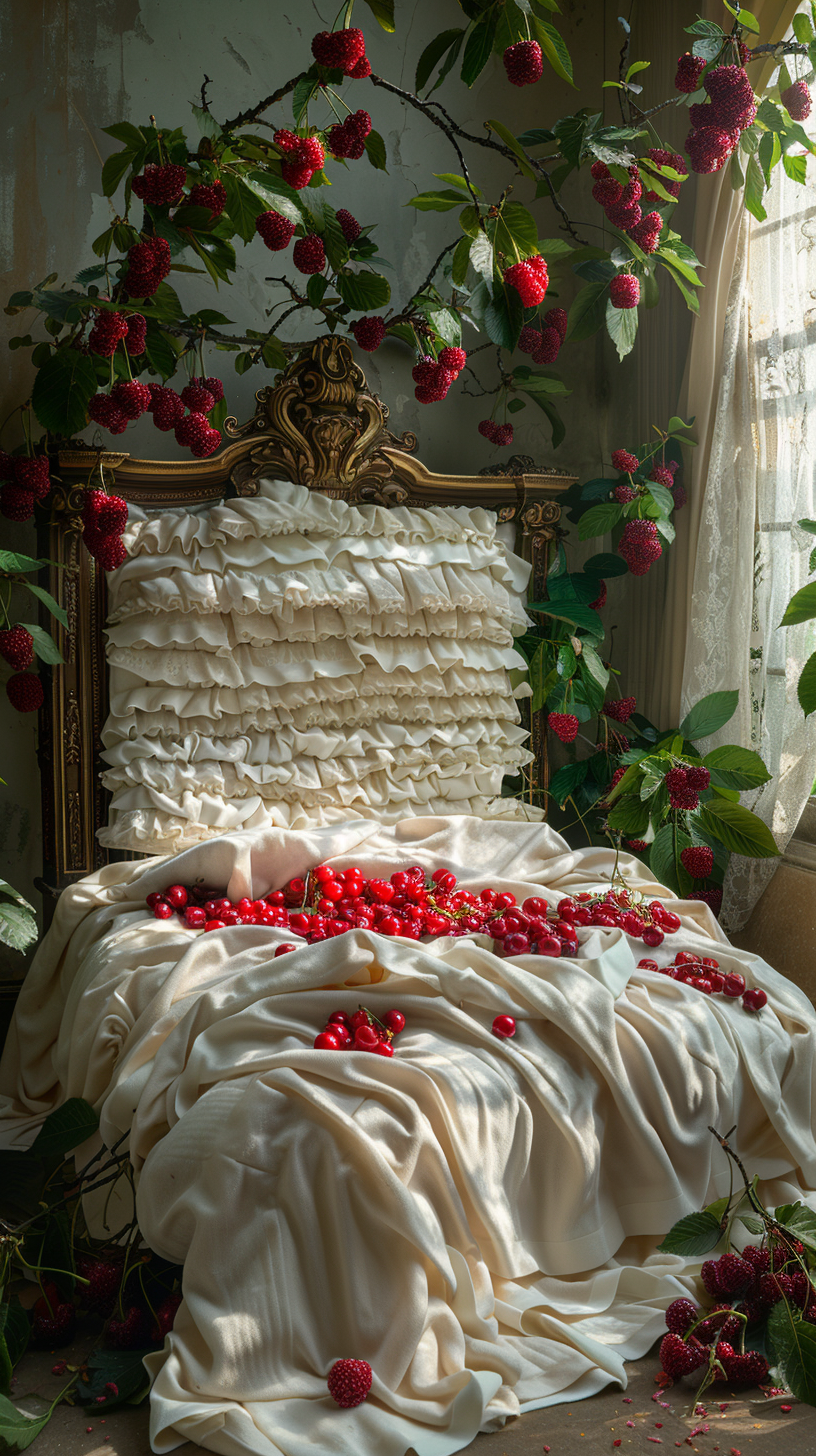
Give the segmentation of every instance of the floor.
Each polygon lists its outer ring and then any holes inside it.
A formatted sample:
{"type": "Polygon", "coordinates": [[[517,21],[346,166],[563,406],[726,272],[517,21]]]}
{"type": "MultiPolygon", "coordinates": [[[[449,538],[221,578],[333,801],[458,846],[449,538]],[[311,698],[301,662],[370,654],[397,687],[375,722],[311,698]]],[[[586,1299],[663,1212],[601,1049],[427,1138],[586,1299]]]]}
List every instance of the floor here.
{"type": "MultiPolygon", "coordinates": [[[[645,1456],[660,1444],[668,1448],[684,1447],[705,1456],[816,1456],[816,1408],[776,1397],[766,1398],[761,1392],[733,1393],[725,1386],[714,1387],[716,1395],[705,1402],[705,1414],[694,1414],[694,1385],[688,1381],[662,1392],[655,1382],[659,1368],[656,1345],[649,1356],[627,1367],[629,1383],[626,1393],[614,1386],[585,1401],[528,1413],[493,1435],[477,1436],[467,1449],[468,1456],[580,1456],[615,1450],[645,1456]]],[[[88,1415],[87,1408],[58,1407],[50,1423],[30,1448],[35,1456],[150,1456],[147,1405],[138,1408],[113,1410],[109,1416],[88,1415]]],[[[23,1393],[33,1391],[53,1399],[59,1381],[50,1371],[57,1356],[30,1352],[19,1365],[15,1394],[25,1407],[23,1393]]],[[[186,1444],[177,1449],[181,1456],[193,1456],[199,1448],[186,1444]]],[[[81,1358],[81,1347],[60,1353],[60,1357],[81,1358]]]]}

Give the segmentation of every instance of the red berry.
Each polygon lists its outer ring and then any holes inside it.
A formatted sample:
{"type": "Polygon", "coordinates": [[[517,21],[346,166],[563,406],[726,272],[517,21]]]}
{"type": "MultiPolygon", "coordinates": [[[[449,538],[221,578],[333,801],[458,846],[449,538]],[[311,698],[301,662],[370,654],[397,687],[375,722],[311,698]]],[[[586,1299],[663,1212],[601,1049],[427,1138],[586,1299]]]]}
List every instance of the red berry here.
{"type": "Polygon", "coordinates": [[[438,361],[448,371],[458,375],[466,365],[467,355],[464,349],[453,346],[449,346],[441,350],[438,361]]]}
{"type": "Polygon", "coordinates": [[[157,1343],[163,1341],[166,1335],[173,1329],[175,1317],[182,1301],[181,1291],[176,1291],[167,1297],[158,1307],[156,1311],[156,1319],[151,1330],[151,1340],[157,1343]]]}
{"type": "Polygon", "coordinates": [[[208,208],[213,218],[219,216],[225,210],[227,199],[227,193],[224,184],[218,180],[211,184],[198,183],[191,188],[188,198],[189,205],[208,208]]]}
{"type": "Polygon", "coordinates": [[[88,1256],[83,1256],[78,1259],[77,1265],[79,1274],[90,1281],[87,1286],[82,1286],[80,1291],[83,1305],[87,1310],[107,1318],[113,1311],[121,1283],[124,1266],[121,1259],[99,1259],[88,1256]]]}
{"type": "Polygon", "coordinates": [[[358,346],[367,351],[373,352],[379,347],[386,335],[386,327],[383,319],[378,316],[368,316],[360,319],[351,325],[351,331],[358,346]]]}
{"type": "Polygon", "coordinates": [[[117,312],[100,310],[96,315],[94,323],[88,338],[88,346],[91,351],[105,357],[110,357],[115,351],[119,342],[127,337],[128,329],[128,320],[125,314],[117,312]]]}
{"type": "Polygon", "coordinates": [[[783,92],[780,98],[783,105],[787,110],[792,119],[797,122],[802,122],[810,115],[812,103],[808,86],[805,81],[797,81],[783,92]]]}
{"type": "Polygon", "coordinates": [[[485,419],[478,424],[478,431],[482,436],[495,443],[495,434],[497,427],[493,420],[485,419]]]}
{"type": "Polygon", "coordinates": [[[59,1348],[68,1345],[73,1338],[76,1328],[76,1310],[73,1304],[68,1302],[59,1302],[55,1286],[49,1285],[53,1293],[50,1301],[43,1298],[38,1299],[33,1307],[31,1329],[31,1344],[40,1348],[59,1348]]]}
{"type": "Polygon", "coordinates": [[[541,48],[537,41],[525,40],[507,47],[502,55],[507,77],[511,84],[520,87],[538,82],[543,73],[543,58],[541,48]]]}
{"type": "Polygon", "coordinates": [[[686,1298],[678,1298],[669,1305],[665,1314],[665,1322],[668,1329],[678,1335],[683,1335],[698,1318],[700,1312],[697,1306],[690,1300],[686,1298]]]}
{"type": "Polygon", "coordinates": [[[21,672],[30,667],[34,660],[33,639],[32,635],[22,625],[18,625],[0,632],[0,656],[17,671],[21,672]]]}
{"type": "Polygon", "coordinates": [[[200,413],[193,412],[184,417],[175,427],[175,437],[179,444],[188,446],[195,457],[202,458],[211,455],[218,447],[221,441],[220,431],[211,428],[205,416],[200,413]]]}
{"type": "Polygon", "coordinates": [[[751,1011],[760,1011],[767,1003],[767,995],[765,991],[757,986],[746,990],[742,995],[742,1001],[745,1008],[751,1011]]]}
{"type": "Polygon", "coordinates": [[[532,355],[535,363],[542,364],[551,364],[557,361],[563,340],[559,330],[553,327],[545,327],[538,336],[532,355]]]}
{"type": "Polygon", "coordinates": [[[513,426],[508,423],[497,425],[494,435],[494,440],[497,445],[504,446],[509,445],[513,440],[514,433],[513,426]]]}
{"type": "Polygon", "coordinates": [[[512,956],[527,954],[530,950],[530,941],[528,936],[520,932],[514,932],[507,935],[504,939],[504,950],[507,955],[512,956]]]}
{"type": "Polygon", "coordinates": [[[255,220],[255,228],[267,247],[273,251],[279,251],[287,247],[296,229],[295,224],[273,209],[259,215],[255,220]]]}
{"type": "Polygon", "coordinates": [[[644,253],[651,254],[657,249],[662,228],[662,219],[659,213],[653,212],[643,217],[641,221],[628,229],[630,237],[640,248],[644,253]]]}
{"type": "Polygon", "coordinates": [[[188,928],[197,929],[202,929],[205,927],[207,918],[203,908],[199,906],[187,905],[184,910],[184,920],[188,928]]]}
{"type": "Polygon", "coordinates": [[[315,1039],[313,1044],[315,1049],[339,1050],[341,1045],[339,1037],[332,1032],[326,1031],[318,1034],[315,1039]]]}
{"type": "Polygon", "coordinates": [[[688,846],[681,851],[680,858],[682,864],[694,879],[706,879],[711,873],[714,861],[713,852],[708,846],[702,845],[688,846]]]}
{"type": "Polygon", "coordinates": [[[347,209],[339,209],[336,214],[337,220],[339,224],[345,240],[347,244],[351,245],[359,236],[361,232],[361,225],[347,209]]]}
{"type": "Polygon", "coordinates": [[[635,519],[626,522],[617,550],[626,562],[632,575],[644,575],[652,564],[662,555],[662,548],[655,523],[649,520],[635,519]]]}
{"type": "Polygon", "coordinates": [[[153,912],[154,918],[161,920],[171,919],[175,912],[172,906],[164,898],[158,898],[153,907],[153,912]]]}
{"type": "Polygon", "coordinates": [[[362,30],[353,27],[333,32],[323,31],[314,36],[311,43],[312,53],[317,63],[327,69],[338,70],[349,76],[365,57],[365,39],[362,30]]]}
{"type": "Polygon", "coordinates": [[[723,993],[730,999],[737,999],[742,996],[746,988],[745,978],[739,973],[733,972],[726,975],[724,980],[723,993]]]}
{"type": "Polygon", "coordinates": [[[706,1356],[702,1346],[694,1346],[686,1343],[679,1334],[669,1332],[663,1339],[660,1346],[660,1362],[665,1373],[675,1380],[696,1370],[704,1363],[706,1356]]]}
{"type": "Polygon", "coordinates": [[[525,307],[536,307],[544,298],[548,285],[548,272],[546,263],[542,257],[538,265],[531,259],[513,265],[505,271],[504,278],[518,293],[525,307]]]}
{"type": "Polygon", "coordinates": [[[637,457],[624,450],[620,449],[612,452],[611,461],[614,468],[621,473],[633,474],[638,468],[639,462],[637,457]]]}
{"type": "Polygon", "coordinates": [[[369,1394],[372,1382],[372,1368],[366,1361],[354,1359],[342,1359],[335,1362],[329,1373],[327,1381],[329,1392],[337,1405],[343,1408],[352,1408],[361,1404],[369,1394]]]}
{"type": "Polygon", "coordinates": [[[379,1041],[378,1033],[373,1026],[369,1024],[365,1024],[356,1028],[354,1038],[353,1049],[358,1050],[371,1051],[375,1049],[379,1041]]]}
{"type": "Polygon", "coordinates": [[[92,541],[86,531],[83,537],[90,553],[104,571],[115,571],[127,558],[127,550],[119,535],[107,534],[94,535],[92,541]]]}
{"type": "Polygon", "coordinates": [[[148,163],[141,174],[132,179],[132,191],[141,200],[152,206],[173,205],[179,201],[182,195],[186,181],[186,169],[184,165],[170,163],[163,165],[148,163]]]}
{"type": "MultiPolygon", "coordinates": [[[[143,239],[127,251],[128,270],[123,281],[126,291],[133,297],[143,298],[151,296],[171,270],[171,254],[169,245],[164,238],[156,236],[143,239]]],[[[93,349],[93,335],[88,342],[93,349]]]]}
{"type": "Polygon", "coordinates": [[[136,381],[121,381],[112,388],[109,396],[114,405],[125,415],[128,420],[135,420],[149,409],[151,402],[151,395],[147,386],[136,381]]]}
{"type": "Polygon", "coordinates": [[[290,942],[278,944],[274,952],[274,958],[289,953],[298,949],[296,944],[290,942]]]}
{"type": "Polygon", "coordinates": [[[656,926],[647,926],[643,931],[641,937],[644,943],[650,947],[655,948],[663,942],[665,933],[656,926]]]}
{"type": "Polygon", "coordinates": [[[309,234],[304,237],[298,239],[293,248],[293,261],[296,267],[301,273],[309,275],[319,273],[324,267],[326,263],[326,255],[322,238],[316,234],[309,234]]]}
{"type": "Polygon", "coordinates": [[[126,1350],[134,1350],[142,1348],[149,1343],[150,1331],[150,1321],[147,1311],[135,1305],[128,1308],[123,1320],[111,1319],[107,1328],[107,1342],[111,1348],[126,1350]]]}
{"type": "Polygon", "coordinates": [[[34,496],[35,500],[44,500],[48,495],[51,488],[48,457],[44,454],[32,457],[24,456],[15,457],[13,461],[13,477],[16,485],[34,496]]]}
{"type": "Polygon", "coordinates": [[[514,1018],[509,1015],[499,1015],[494,1018],[492,1026],[493,1034],[501,1038],[509,1038],[515,1035],[516,1029],[516,1023],[514,1018]]]}
{"type": "Polygon", "coordinates": [[[385,1012],[381,1019],[387,1028],[391,1031],[393,1035],[397,1035],[405,1028],[405,1017],[401,1011],[394,1009],[385,1012]]]}
{"type": "Polygon", "coordinates": [[[12,706],[19,712],[29,712],[36,711],[42,706],[44,699],[44,690],[40,679],[35,673],[27,672],[19,672],[11,676],[6,683],[6,692],[12,706]]]}
{"type": "Polygon", "coordinates": [[[579,727],[579,721],[576,715],[552,712],[548,716],[548,726],[564,744],[574,741],[577,735],[579,727]]]}
{"type": "Polygon", "coordinates": [[[709,174],[720,170],[734,149],[735,143],[731,134],[720,127],[708,126],[690,132],[686,139],[685,148],[691,163],[692,170],[699,174],[709,174]]]}
{"type": "Polygon", "coordinates": [[[174,884],[165,891],[162,898],[163,898],[176,909],[183,909],[187,905],[189,896],[186,887],[180,884],[174,884]]]}
{"type": "Polygon", "coordinates": [[[132,356],[140,355],[145,352],[146,338],[146,318],[138,312],[127,315],[127,333],[125,339],[125,343],[128,354],[132,356]]]}
{"type": "Polygon", "coordinates": [[[629,309],[637,307],[640,300],[640,284],[638,279],[631,274],[623,273],[612,278],[610,282],[610,298],[613,306],[619,309],[629,309]]]}
{"type": "Polygon", "coordinates": [[[548,310],[544,315],[543,322],[545,328],[554,328],[560,335],[562,342],[565,340],[568,326],[568,316],[565,310],[559,307],[555,307],[548,310]]]}
{"type": "Polygon", "coordinates": [[[604,715],[623,725],[628,722],[636,708],[637,702],[636,697],[630,696],[616,700],[608,700],[604,702],[602,710],[604,715]]]}
{"type": "Polygon", "coordinates": [[[8,519],[21,522],[30,519],[34,512],[34,498],[31,493],[22,489],[12,482],[5,482],[0,488],[0,511],[8,519]]]}
{"type": "Polygon", "coordinates": [[[701,764],[692,764],[686,769],[688,787],[698,792],[702,791],[708,788],[710,783],[710,770],[701,764]]]}
{"type": "Polygon", "coordinates": [[[692,93],[698,89],[701,75],[705,68],[706,64],[705,58],[686,53],[678,58],[676,74],[674,84],[676,89],[684,93],[692,93]]]}

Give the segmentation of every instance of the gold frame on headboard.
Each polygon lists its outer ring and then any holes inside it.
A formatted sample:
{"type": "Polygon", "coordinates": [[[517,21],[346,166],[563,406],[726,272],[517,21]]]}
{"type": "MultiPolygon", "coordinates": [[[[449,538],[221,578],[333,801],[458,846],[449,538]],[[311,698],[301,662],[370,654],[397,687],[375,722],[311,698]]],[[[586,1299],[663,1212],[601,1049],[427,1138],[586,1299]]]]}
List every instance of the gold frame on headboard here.
{"type": "MultiPolygon", "coordinates": [[[[523,456],[510,461],[519,474],[465,476],[441,475],[427,470],[414,454],[418,440],[410,433],[396,437],[388,428],[388,408],[372,393],[345,340],[325,336],[303,351],[271,385],[257,392],[257,413],[244,425],[229,417],[224,429],[231,442],[210,459],[175,462],[134,459],[124,452],[71,449],[59,453],[60,482],[53,491],[50,519],[41,526],[40,552],[50,562],[40,581],[66,611],[67,626],[55,629],[64,664],[52,669],[41,722],[39,755],[43,797],[44,877],[40,887],[51,894],[123,854],[100,847],[95,832],[106,820],[107,797],[99,778],[99,739],[107,709],[107,676],[103,630],[106,616],[106,581],[82,545],[80,514],[85,484],[99,466],[124,499],[148,508],[194,505],[231,495],[252,496],[263,477],[293,479],[325,495],[350,501],[385,504],[484,506],[516,524],[518,548],[533,564],[533,592],[542,594],[550,551],[559,534],[560,497],[577,477],[552,471],[536,471],[523,456]]],[[[541,789],[547,782],[546,737],[533,721],[534,783],[541,789]]]]}

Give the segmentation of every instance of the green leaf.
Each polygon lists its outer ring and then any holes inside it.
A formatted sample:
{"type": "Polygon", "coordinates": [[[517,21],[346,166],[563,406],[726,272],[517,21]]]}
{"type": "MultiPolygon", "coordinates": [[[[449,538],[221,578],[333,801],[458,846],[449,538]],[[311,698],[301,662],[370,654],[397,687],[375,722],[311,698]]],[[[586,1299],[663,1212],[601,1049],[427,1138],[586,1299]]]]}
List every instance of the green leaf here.
{"type": "Polygon", "coordinates": [[[753,858],[769,858],[778,856],[780,852],[767,825],[742,805],[718,796],[714,797],[701,806],[700,815],[702,825],[719,838],[726,848],[734,853],[753,858]]]}
{"type": "Polygon", "coordinates": [[[488,283],[492,280],[494,267],[494,250],[493,245],[486,233],[478,232],[471,242],[468,238],[463,239],[457,246],[457,252],[464,241],[469,247],[469,260],[475,271],[485,278],[488,283]]]}
{"type": "Polygon", "coordinates": [[[816,710],[816,651],[805,662],[798,684],[797,693],[800,704],[806,717],[816,710]]]}
{"type": "Polygon", "coordinates": [[[794,594],[787,607],[780,624],[782,627],[796,624],[813,619],[816,615],[816,582],[811,582],[794,594]]]}
{"type": "Polygon", "coordinates": [[[4,1444],[6,1449],[21,1451],[28,1448],[47,1424],[53,1411],[53,1406],[49,1407],[46,1412],[38,1416],[27,1416],[18,1410],[6,1396],[0,1394],[0,1442],[4,1444]]]}
{"type": "Polygon", "coordinates": [[[672,825],[668,824],[659,830],[649,849],[649,864],[655,879],[682,898],[688,893],[692,886],[692,880],[679,858],[680,853],[694,842],[689,835],[678,829],[676,836],[672,825]]]}
{"type": "Polygon", "coordinates": [[[389,33],[393,33],[395,29],[394,0],[364,0],[368,7],[382,29],[389,33]]]}
{"type": "Polygon", "coordinates": [[[424,49],[417,64],[415,79],[415,90],[418,94],[427,83],[431,76],[435,67],[445,53],[458,41],[460,45],[464,34],[464,29],[449,29],[438,34],[424,49]]]}
{"type": "MultiPolygon", "coordinates": [[[[495,119],[489,119],[487,124],[501,139],[514,155],[523,174],[532,180],[537,181],[537,174],[530,164],[525,155],[524,150],[514,134],[502,123],[495,119]]],[[[537,237],[537,230],[533,223],[534,238],[537,237]]]]}
{"type": "Polygon", "coordinates": [[[493,231],[493,240],[497,251],[512,255],[516,249],[523,253],[534,253],[537,247],[538,230],[534,219],[528,209],[521,204],[513,202],[504,203],[499,218],[488,227],[493,231]]]}
{"type": "MultiPolygon", "coordinates": [[[[585,604],[591,603],[598,596],[598,580],[592,574],[563,572],[559,574],[553,574],[548,577],[548,594],[550,602],[563,601],[581,602],[585,604]]],[[[530,610],[545,610],[548,604],[545,603],[540,607],[530,603],[530,610]]]]}
{"type": "Polygon", "coordinates": [[[754,33],[759,33],[759,24],[755,16],[741,5],[733,5],[730,0],[723,0],[725,7],[738,21],[742,27],[754,33]]]}
{"type": "Polygon", "coordinates": [[[364,312],[370,308],[380,308],[389,301],[391,294],[390,284],[382,275],[371,272],[363,272],[355,273],[343,271],[337,275],[336,284],[338,292],[344,303],[353,310],[364,312]]]}
{"type": "Polygon", "coordinates": [[[601,620],[597,613],[588,606],[578,602],[569,602],[552,601],[536,605],[533,609],[557,620],[565,621],[582,630],[588,631],[598,638],[604,638],[604,629],[601,620]]]}
{"type": "Polygon", "coordinates": [[[67,348],[56,351],[39,370],[35,378],[31,395],[32,407],[43,428],[58,435],[69,436],[83,429],[87,423],[87,409],[90,399],[97,389],[96,371],[92,358],[76,350],[67,348]]]}
{"type": "Polygon", "coordinates": [[[244,182],[258,197],[264,204],[265,209],[274,210],[295,224],[301,223],[306,213],[298,193],[281,179],[275,177],[271,174],[254,172],[244,176],[244,182]]]}
{"type": "Polygon", "coordinates": [[[30,1324],[28,1316],[17,1298],[0,1306],[0,1329],[5,1342],[11,1366],[15,1366],[28,1346],[30,1335],[30,1324]]]}
{"type": "Polygon", "coordinates": [[[378,131],[372,130],[364,140],[365,151],[369,162],[376,170],[381,170],[387,173],[387,154],[384,139],[378,131]]]}
{"type": "Polygon", "coordinates": [[[407,201],[404,205],[413,207],[421,211],[434,211],[443,212],[448,211],[462,204],[462,197],[458,192],[450,189],[420,193],[407,201]]]}
{"type": "Polygon", "coordinates": [[[796,39],[801,43],[807,45],[814,39],[814,28],[809,17],[802,13],[793,16],[792,25],[796,39]]]}
{"type": "Polygon", "coordinates": [[[604,502],[593,507],[582,515],[579,524],[579,539],[584,540],[610,532],[623,516],[623,509],[619,504],[612,502],[604,502]]]}
{"type": "Polygon", "coordinates": [[[541,20],[533,15],[531,19],[532,29],[549,63],[558,76],[570,84],[574,85],[572,64],[569,51],[561,35],[550,22],[541,20]]]}
{"type": "Polygon", "coordinates": [[[714,748],[702,761],[711,773],[711,782],[714,786],[742,790],[756,788],[769,781],[771,777],[759,754],[754,751],[734,745],[714,748]]]}
{"type": "Polygon", "coordinates": [[[530,660],[530,684],[533,694],[531,704],[533,713],[540,710],[543,706],[556,680],[556,671],[549,672],[549,661],[548,644],[542,642],[530,660]]]}
{"type": "Polygon", "coordinates": [[[245,182],[243,178],[231,171],[225,170],[223,177],[227,195],[227,210],[229,217],[240,237],[246,242],[252,241],[256,236],[255,219],[266,210],[266,203],[259,196],[256,190],[245,182]]]}
{"type": "Polygon", "coordinates": [[[610,674],[609,668],[605,666],[600,656],[590,643],[584,641],[581,659],[587,672],[604,693],[608,686],[610,674]]]}
{"type": "Polygon", "coordinates": [[[709,1252],[715,1248],[721,1237],[720,1223],[710,1212],[697,1212],[684,1217],[674,1225],[658,1248],[659,1252],[672,1253],[687,1257],[699,1257],[709,1252]]]}
{"type": "Polygon", "coordinates": [[[554,450],[564,441],[566,433],[566,427],[557,407],[548,396],[537,394],[531,394],[527,397],[533,400],[546,415],[552,427],[552,433],[551,442],[554,450]]]}
{"type": "Polygon", "coordinates": [[[797,1399],[810,1405],[816,1405],[816,1327],[802,1319],[799,1311],[782,1298],[772,1309],[767,1322],[767,1333],[773,1349],[775,1362],[781,1379],[797,1399]]]}
{"type": "Polygon", "coordinates": [[[129,1350],[125,1351],[98,1349],[92,1352],[87,1361],[88,1383],[81,1382],[77,1389],[77,1398],[82,1403],[94,1402],[101,1396],[106,1396],[104,1409],[109,1410],[127,1401],[144,1387],[147,1378],[143,1362],[145,1350],[129,1350]],[[105,1388],[110,1384],[116,1385],[118,1394],[113,1395],[105,1388]]]}
{"type": "Polygon", "coordinates": [[[110,136],[114,139],[123,143],[130,151],[135,152],[142,149],[146,142],[146,137],[142,131],[130,123],[122,122],[101,129],[105,134],[110,136]]]}
{"type": "Polygon", "coordinates": [[[459,240],[454,251],[451,266],[451,279],[454,285],[459,286],[464,285],[467,275],[469,261],[472,244],[470,238],[466,235],[459,240]]]}
{"type": "Polygon", "coordinates": [[[739,701],[739,690],[712,693],[700,700],[690,710],[680,725],[680,734],[685,738],[695,742],[711,735],[725,725],[733,716],[739,701]]]}
{"type": "Polygon", "coordinates": [[[0,549],[0,571],[7,572],[22,573],[37,570],[47,564],[45,560],[37,558],[33,558],[21,553],[0,549]]]}
{"type": "Polygon", "coordinates": [[[33,583],[26,581],[25,587],[42,602],[53,616],[67,629],[68,625],[67,613],[47,590],[33,583]]]}
{"type": "Polygon", "coordinates": [[[22,951],[38,939],[38,930],[34,914],[17,904],[0,903],[0,942],[16,950],[22,951]]]}
{"type": "Polygon", "coordinates": [[[638,324],[638,308],[620,309],[615,307],[610,297],[607,301],[606,314],[606,324],[608,333],[616,347],[619,359],[623,360],[631,351],[634,346],[638,324]]]}
{"type": "Polygon", "coordinates": [[[610,828],[618,830],[629,837],[640,838],[647,829],[649,824],[649,807],[638,799],[634,799],[627,796],[620,799],[609,812],[607,821],[610,828]]]}
{"type": "Polygon", "coordinates": [[[31,1151],[35,1156],[48,1157],[64,1155],[83,1143],[97,1131],[100,1118],[91,1105],[79,1096],[69,1099],[46,1117],[31,1147],[31,1151]]]}
{"type": "Polygon", "coordinates": [[[491,298],[484,311],[484,328],[493,343],[510,351],[515,348],[523,325],[524,313],[520,298],[516,290],[497,284],[491,298]]]}
{"type": "Polygon", "coordinates": [[[548,785],[547,792],[561,805],[586,780],[589,770],[588,760],[582,760],[578,762],[566,764],[554,774],[548,785]]]}
{"type": "Polygon", "coordinates": [[[489,11],[489,18],[477,24],[471,32],[466,42],[460,75],[463,82],[470,88],[481,73],[491,55],[497,20],[496,11],[489,11]]]}
{"type": "Polygon", "coordinates": [[[605,322],[608,285],[606,281],[587,284],[578,294],[570,309],[566,340],[577,342],[589,337],[600,329],[605,322]]]}
{"type": "Polygon", "coordinates": [[[602,578],[616,577],[627,574],[628,569],[625,562],[619,556],[609,553],[598,553],[587,560],[584,564],[584,571],[593,573],[602,578]]]}
{"type": "Polygon", "coordinates": [[[52,665],[61,664],[64,660],[59,649],[51,636],[38,625],[29,623],[20,623],[31,634],[35,653],[43,661],[52,665]]]}
{"type": "Polygon", "coordinates": [[[104,163],[101,176],[103,195],[108,198],[116,191],[124,177],[130,169],[133,159],[133,153],[129,150],[111,154],[104,163]]]}
{"type": "Polygon", "coordinates": [[[745,205],[749,212],[759,221],[764,221],[767,217],[767,212],[762,203],[762,198],[766,189],[766,183],[764,173],[757,157],[753,155],[749,157],[746,170],[745,196],[745,205]]]}
{"type": "Polygon", "coordinates": [[[169,378],[175,373],[178,358],[172,337],[164,333],[154,319],[150,319],[147,324],[145,352],[148,360],[151,365],[160,375],[163,381],[169,378]]]}
{"type": "Polygon", "coordinates": [[[785,153],[782,158],[783,168],[790,179],[800,185],[805,185],[807,178],[807,157],[785,153]]]}

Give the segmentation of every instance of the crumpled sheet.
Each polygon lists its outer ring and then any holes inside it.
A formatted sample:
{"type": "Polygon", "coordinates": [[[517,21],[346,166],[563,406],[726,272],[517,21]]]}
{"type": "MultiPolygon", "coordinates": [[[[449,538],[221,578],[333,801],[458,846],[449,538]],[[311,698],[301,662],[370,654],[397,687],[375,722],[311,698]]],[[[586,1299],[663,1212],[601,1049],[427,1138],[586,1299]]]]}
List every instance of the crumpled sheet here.
{"type": "MultiPolygon", "coordinates": [[[[452,868],[464,887],[494,886],[550,899],[608,883],[614,857],[604,849],[574,852],[547,826],[450,817],[225,835],[174,857],[110,866],[66,891],[23,989],[0,1072],[0,1139],[24,1147],[44,1114],[66,1096],[83,1095],[98,1107],[107,1144],[130,1128],[141,1227],[151,1248],[184,1265],[184,1301],[162,1351],[149,1356],[153,1451],[168,1452],[186,1440],[227,1455],[447,1456],[521,1411],[587,1396],[614,1380],[626,1385],[623,1362],[643,1354],[662,1331],[665,1306],[693,1288],[700,1261],[658,1254],[655,1247],[675,1219],[729,1190],[727,1161],[706,1127],[737,1128],[736,1146],[770,1201],[802,1197],[816,1207],[816,1150],[812,1129],[816,1013],[804,994],[759,959],[729,946],[705,905],[668,900],[684,927],[652,954],[663,965],[682,947],[712,954],[766,990],[770,1003],[760,1015],[635,967],[646,949],[617,930],[584,929],[577,958],[495,957],[486,938],[402,943],[359,931],[273,960],[285,932],[247,925],[205,935],[151,919],[144,895],[180,879],[258,896],[324,859],[383,875],[413,863],[452,868]],[[408,1019],[393,1059],[312,1050],[313,1038],[332,1010],[362,1003],[379,1012],[397,1005],[408,1019]],[[333,1361],[348,1356],[369,1360],[374,1372],[371,1397],[354,1411],[338,1410],[324,1383],[333,1361]],[[516,1038],[500,1042],[490,1031],[499,1011],[517,1018],[516,1038]]],[[[629,883],[668,899],[637,860],[622,857],[629,883]]]]}

